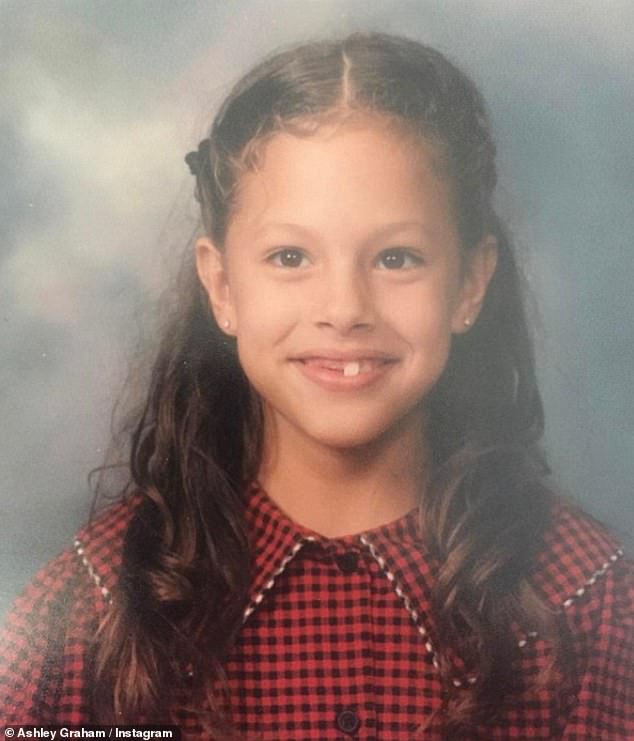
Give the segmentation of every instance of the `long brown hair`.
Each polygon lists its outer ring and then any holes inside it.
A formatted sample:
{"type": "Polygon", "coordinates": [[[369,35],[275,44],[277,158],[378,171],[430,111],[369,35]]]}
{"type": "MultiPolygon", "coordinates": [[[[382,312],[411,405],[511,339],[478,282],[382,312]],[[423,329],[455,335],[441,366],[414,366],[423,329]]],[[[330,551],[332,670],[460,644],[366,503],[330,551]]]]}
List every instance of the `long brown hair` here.
{"type": "MultiPolygon", "coordinates": [[[[498,261],[480,317],[471,331],[454,339],[448,365],[427,403],[432,468],[430,484],[421,504],[421,519],[427,540],[440,565],[434,605],[439,626],[440,657],[452,647],[478,676],[478,682],[461,689],[452,688],[449,662],[441,657],[440,669],[448,694],[445,728],[454,737],[498,708],[508,686],[515,644],[510,625],[517,620],[527,627],[548,621],[526,579],[535,549],[547,520],[550,498],[545,461],[539,447],[544,421],[522,296],[523,291],[511,240],[494,211],[492,200],[496,180],[495,151],[484,103],[473,83],[440,53],[412,40],[380,34],[355,34],[343,40],[305,44],[270,57],[239,81],[221,107],[192,164],[204,230],[222,247],[241,172],[251,167],[259,143],[279,130],[316,126],[326,115],[360,112],[390,118],[438,147],[452,191],[463,251],[467,252],[489,233],[498,240],[498,261]]],[[[248,540],[243,514],[243,490],[257,472],[262,431],[258,403],[240,366],[233,342],[218,329],[189,258],[183,270],[179,309],[164,333],[145,401],[131,432],[131,482],[143,499],[126,536],[121,579],[117,597],[100,632],[95,657],[95,697],[101,715],[126,719],[159,718],[184,684],[194,705],[205,709],[204,723],[226,738],[230,732],[224,720],[223,661],[239,629],[250,572],[248,540]]]]}

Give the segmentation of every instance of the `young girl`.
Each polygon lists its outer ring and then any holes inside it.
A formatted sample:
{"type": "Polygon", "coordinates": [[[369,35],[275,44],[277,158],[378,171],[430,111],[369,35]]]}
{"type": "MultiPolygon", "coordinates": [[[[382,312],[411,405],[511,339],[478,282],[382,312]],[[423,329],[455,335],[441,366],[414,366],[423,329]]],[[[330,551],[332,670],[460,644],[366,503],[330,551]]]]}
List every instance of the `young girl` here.
{"type": "Polygon", "coordinates": [[[186,158],[195,176],[203,228],[185,272],[180,310],[166,330],[143,406],[131,433],[130,484],[123,499],[80,532],[71,548],[46,567],[15,605],[2,643],[1,716],[5,723],[177,723],[190,736],[271,741],[345,739],[632,739],[632,578],[621,552],[603,528],[553,495],[540,445],[543,417],[512,243],[491,206],[496,179],[495,150],[482,100],[471,82],[438,52],[409,40],[372,33],[294,48],[264,61],[237,84],[221,108],[206,139],[186,158]]]}

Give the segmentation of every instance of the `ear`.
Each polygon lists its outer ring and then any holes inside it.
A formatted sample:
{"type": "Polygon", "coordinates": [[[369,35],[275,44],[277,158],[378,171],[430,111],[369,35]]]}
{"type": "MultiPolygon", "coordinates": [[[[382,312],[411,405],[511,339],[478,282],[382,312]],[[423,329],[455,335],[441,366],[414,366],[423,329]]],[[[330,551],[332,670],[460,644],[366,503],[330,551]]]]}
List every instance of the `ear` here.
{"type": "Polygon", "coordinates": [[[452,333],[459,334],[468,331],[475,322],[478,316],[485,298],[489,283],[495,271],[497,260],[497,239],[492,235],[487,235],[479,243],[467,256],[460,296],[452,321],[452,333]]]}
{"type": "Polygon", "coordinates": [[[231,336],[235,335],[236,327],[236,319],[229,284],[225,256],[215,244],[207,237],[202,237],[197,240],[195,247],[196,265],[198,276],[207,293],[211,308],[218,325],[224,333],[231,336]]]}

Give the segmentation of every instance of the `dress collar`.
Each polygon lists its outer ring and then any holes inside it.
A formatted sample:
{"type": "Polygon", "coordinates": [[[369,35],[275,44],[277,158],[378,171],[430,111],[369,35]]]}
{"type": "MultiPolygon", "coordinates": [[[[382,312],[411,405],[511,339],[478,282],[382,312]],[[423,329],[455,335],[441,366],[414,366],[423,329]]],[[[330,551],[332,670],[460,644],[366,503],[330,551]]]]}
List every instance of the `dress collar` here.
{"type": "MultiPolygon", "coordinates": [[[[309,543],[315,550],[313,557],[331,558],[338,550],[366,549],[380,565],[382,569],[409,600],[413,609],[421,614],[429,610],[432,587],[435,583],[438,565],[427,549],[419,523],[418,512],[414,510],[397,520],[364,533],[337,539],[328,539],[294,522],[282,512],[259,486],[249,488],[245,515],[252,542],[253,574],[250,592],[250,607],[262,599],[289,562],[309,543]]],[[[529,578],[538,592],[553,608],[567,610],[585,598],[623,556],[623,551],[608,532],[589,516],[568,504],[558,503],[553,506],[551,518],[529,578]]],[[[143,498],[138,494],[122,499],[80,530],[74,541],[74,551],[106,603],[117,588],[121,570],[124,535],[143,498]]]]}
{"type": "Polygon", "coordinates": [[[276,504],[261,487],[254,485],[247,494],[246,518],[252,540],[253,573],[250,590],[250,604],[254,609],[247,609],[247,618],[261,601],[291,560],[305,547],[311,547],[311,557],[320,560],[330,559],[340,553],[351,550],[368,550],[376,561],[382,564],[382,569],[393,574],[418,611],[424,611],[428,606],[436,569],[424,545],[419,519],[418,507],[394,521],[370,530],[337,538],[327,538],[291,520],[276,504]]]}

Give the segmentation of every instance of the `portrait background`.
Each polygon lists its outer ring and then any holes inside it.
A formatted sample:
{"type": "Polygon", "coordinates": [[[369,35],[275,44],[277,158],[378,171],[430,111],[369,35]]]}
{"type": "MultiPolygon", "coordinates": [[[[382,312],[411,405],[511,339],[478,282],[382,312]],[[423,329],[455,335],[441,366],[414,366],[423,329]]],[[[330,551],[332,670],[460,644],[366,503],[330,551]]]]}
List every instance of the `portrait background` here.
{"type": "Polygon", "coordinates": [[[0,12],[0,614],[38,566],[66,545],[88,514],[92,498],[86,474],[101,463],[109,440],[111,411],[136,349],[153,340],[161,294],[197,224],[191,181],[182,158],[204,134],[212,113],[234,80],[263,54],[290,42],[369,29],[406,34],[440,48],[474,77],[489,103],[499,148],[499,208],[516,236],[533,290],[531,312],[536,323],[539,369],[547,415],[547,441],[560,487],[632,544],[634,460],[634,260],[631,253],[634,230],[634,9],[629,0],[475,0],[326,0],[140,1],[2,0],[0,12]]]}

